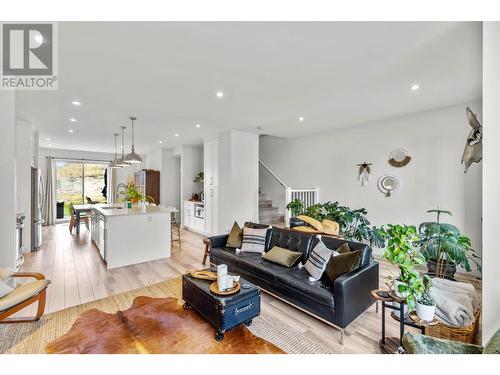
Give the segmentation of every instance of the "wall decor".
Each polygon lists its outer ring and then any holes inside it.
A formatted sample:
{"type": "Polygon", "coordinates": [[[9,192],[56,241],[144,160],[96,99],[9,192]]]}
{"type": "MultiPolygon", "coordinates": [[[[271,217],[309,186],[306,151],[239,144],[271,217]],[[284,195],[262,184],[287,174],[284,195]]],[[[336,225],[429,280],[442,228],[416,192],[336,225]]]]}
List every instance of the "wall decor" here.
{"type": "Polygon", "coordinates": [[[391,153],[388,161],[390,165],[397,168],[406,166],[411,160],[411,158],[406,150],[398,147],[394,149],[391,153]]]}
{"type": "Polygon", "coordinates": [[[358,181],[361,181],[361,184],[363,187],[367,185],[369,180],[370,180],[370,175],[371,171],[370,166],[373,164],[364,162],[365,163],[357,164],[359,168],[359,172],[358,181]]]}
{"type": "Polygon", "coordinates": [[[389,174],[385,174],[380,177],[378,181],[378,187],[380,191],[386,195],[386,197],[389,197],[397,191],[400,187],[400,181],[398,177],[394,175],[389,174]]]}
{"type": "Polygon", "coordinates": [[[461,162],[463,164],[465,164],[465,168],[464,172],[465,174],[473,162],[478,163],[482,160],[482,145],[483,131],[482,126],[477,119],[476,114],[473,113],[471,109],[467,106],[466,109],[466,113],[467,119],[471,128],[470,132],[467,138],[461,162]]]}

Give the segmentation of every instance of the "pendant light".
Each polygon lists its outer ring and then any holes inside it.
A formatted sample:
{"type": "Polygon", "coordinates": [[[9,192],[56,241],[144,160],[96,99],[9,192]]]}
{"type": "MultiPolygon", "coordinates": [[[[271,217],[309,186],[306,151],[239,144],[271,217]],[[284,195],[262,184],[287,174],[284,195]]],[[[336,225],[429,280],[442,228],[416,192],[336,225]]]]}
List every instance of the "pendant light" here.
{"type": "Polygon", "coordinates": [[[125,126],[121,126],[122,143],[121,146],[121,157],[117,160],[116,165],[119,167],[127,167],[131,165],[125,161],[124,148],[124,131],[126,128],[125,126]]]}
{"type": "Polygon", "coordinates": [[[137,118],[133,116],[130,116],[129,119],[131,120],[132,134],[132,142],[131,153],[130,153],[125,157],[124,161],[131,164],[135,164],[142,163],[143,161],[140,155],[139,155],[135,152],[134,137],[134,122],[137,118]]]}
{"type": "Polygon", "coordinates": [[[109,164],[109,168],[122,168],[122,166],[120,166],[116,163],[118,162],[117,157],[116,151],[117,137],[120,134],[116,133],[113,133],[114,137],[114,160],[109,164]]]}

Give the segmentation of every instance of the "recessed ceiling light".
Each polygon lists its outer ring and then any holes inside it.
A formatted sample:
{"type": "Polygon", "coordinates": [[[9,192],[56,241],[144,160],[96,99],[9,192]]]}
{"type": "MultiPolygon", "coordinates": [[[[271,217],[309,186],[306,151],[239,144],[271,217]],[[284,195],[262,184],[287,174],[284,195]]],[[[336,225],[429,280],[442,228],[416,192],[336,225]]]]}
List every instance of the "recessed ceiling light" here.
{"type": "Polygon", "coordinates": [[[202,126],[200,124],[196,124],[196,128],[200,128],[202,126]]]}
{"type": "Polygon", "coordinates": [[[52,147],[52,144],[48,144],[48,147],[52,147]]]}
{"type": "Polygon", "coordinates": [[[420,86],[417,84],[413,84],[411,87],[412,92],[413,91],[415,91],[419,90],[420,86]]]}
{"type": "Polygon", "coordinates": [[[159,140],[158,143],[161,144],[164,142],[161,140],[159,140]]]}
{"type": "Polygon", "coordinates": [[[45,138],[46,141],[51,141],[51,138],[45,138]]]}
{"type": "Polygon", "coordinates": [[[82,105],[81,102],[80,102],[76,100],[71,102],[73,103],[72,104],[76,106],[81,106],[82,105]]]}
{"type": "Polygon", "coordinates": [[[299,121],[302,122],[304,121],[304,117],[299,117],[299,121]]]}
{"type": "Polygon", "coordinates": [[[70,118],[69,121],[72,122],[76,122],[78,121],[74,118],[70,118]]]}
{"type": "Polygon", "coordinates": [[[224,93],[220,91],[216,93],[216,95],[218,98],[222,98],[224,95],[224,93]]]}
{"type": "Polygon", "coordinates": [[[179,134],[175,133],[177,134],[174,134],[175,137],[179,137],[179,134]]]}
{"type": "Polygon", "coordinates": [[[72,129],[68,129],[68,133],[74,133],[74,130],[72,129]]]}

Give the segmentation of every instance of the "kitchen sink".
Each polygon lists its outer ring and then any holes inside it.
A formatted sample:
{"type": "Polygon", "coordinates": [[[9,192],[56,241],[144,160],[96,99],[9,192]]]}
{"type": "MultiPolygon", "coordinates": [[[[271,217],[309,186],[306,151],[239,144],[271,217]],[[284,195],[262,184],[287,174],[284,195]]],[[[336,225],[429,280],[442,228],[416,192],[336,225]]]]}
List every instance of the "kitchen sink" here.
{"type": "Polygon", "coordinates": [[[122,209],[125,207],[121,206],[117,206],[113,207],[102,207],[100,208],[106,210],[111,209],[122,209]]]}

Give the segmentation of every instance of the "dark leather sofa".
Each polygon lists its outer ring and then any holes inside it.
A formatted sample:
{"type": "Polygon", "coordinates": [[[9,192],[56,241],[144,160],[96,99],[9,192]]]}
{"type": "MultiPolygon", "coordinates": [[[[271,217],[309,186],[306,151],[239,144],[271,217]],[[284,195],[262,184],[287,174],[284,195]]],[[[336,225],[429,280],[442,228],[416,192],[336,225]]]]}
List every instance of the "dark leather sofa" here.
{"type": "MultiPolygon", "coordinates": [[[[343,243],[347,241],[352,251],[361,250],[361,259],[359,268],[337,278],[333,284],[325,277],[317,282],[310,282],[308,273],[304,268],[300,269],[296,266],[289,268],[270,262],[261,258],[261,254],[255,253],[236,253],[234,249],[225,247],[229,235],[218,235],[210,238],[211,245],[210,260],[213,264],[226,264],[230,272],[240,275],[249,281],[259,286],[265,291],[341,329],[341,343],[343,339],[343,329],[375,302],[370,292],[379,287],[379,264],[371,259],[372,251],[371,247],[365,244],[337,239],[323,236],[322,240],[328,248],[335,249],[343,243]]],[[[302,252],[301,263],[306,261],[312,249],[318,241],[315,235],[279,228],[273,227],[267,231],[265,252],[276,246],[302,252]]],[[[250,224],[250,226],[259,227],[259,224],[250,224]]]]}

